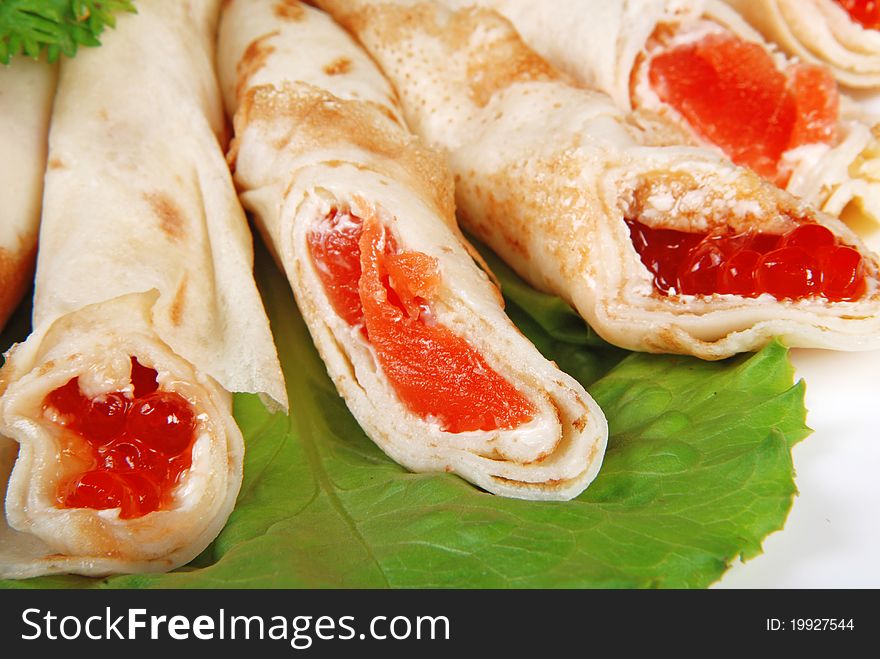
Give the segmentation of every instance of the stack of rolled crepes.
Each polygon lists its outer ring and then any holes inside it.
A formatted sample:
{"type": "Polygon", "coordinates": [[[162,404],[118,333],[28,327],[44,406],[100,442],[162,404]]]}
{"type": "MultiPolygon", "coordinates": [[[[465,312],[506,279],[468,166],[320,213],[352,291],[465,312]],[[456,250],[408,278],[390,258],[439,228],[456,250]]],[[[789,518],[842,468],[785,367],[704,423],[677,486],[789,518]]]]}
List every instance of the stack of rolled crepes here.
{"type": "Polygon", "coordinates": [[[5,518],[0,525],[0,576],[18,578],[63,571],[90,575],[167,570],[190,561],[216,536],[232,510],[241,481],[243,439],[231,415],[231,391],[257,392],[279,405],[286,406],[286,394],[267,320],[253,280],[251,237],[217,138],[226,126],[212,61],[219,1],[139,0],[137,15],[119,15],[117,28],[104,36],[102,48],[86,50],[62,65],[52,119],[34,300],[33,334],[11,350],[0,374],[0,436],[0,470],[5,498],[5,518]]]}
{"type": "MultiPolygon", "coordinates": [[[[861,214],[880,222],[880,148],[874,123],[857,103],[840,92],[828,68],[784,56],[723,0],[560,0],[551,4],[519,0],[450,0],[444,4],[455,7],[477,5],[499,11],[511,21],[529,46],[579,83],[604,91],[646,129],[646,137],[658,144],[693,144],[717,149],[739,165],[750,167],[767,179],[823,211],[836,216],[861,214]]],[[[808,14],[814,4],[836,4],[831,0],[786,3],[808,14]]],[[[772,15],[762,9],[768,2],[745,0],[751,14],[772,15]]]]}
{"type": "MultiPolygon", "coordinates": [[[[880,285],[877,260],[849,228],[709,150],[699,148],[644,146],[654,141],[632,117],[618,109],[608,96],[575,86],[525,45],[509,22],[490,10],[471,8],[453,11],[431,1],[317,0],[358,38],[396,87],[408,124],[428,142],[446,153],[456,180],[457,203],[461,220],[537,288],[554,292],[570,302],[599,333],[617,345],[643,351],[689,353],[712,360],[759,347],[779,336],[789,345],[860,350],[880,346],[880,285]]],[[[619,38],[613,24],[602,26],[612,44],[619,38]]],[[[585,13],[585,21],[599,23],[596,16],[585,13]]],[[[601,53],[601,42],[591,43],[601,53]]]]}
{"type": "Polygon", "coordinates": [[[230,113],[234,115],[235,137],[230,156],[238,189],[287,274],[298,303],[334,383],[366,433],[397,462],[414,471],[452,471],[494,494],[527,499],[565,500],[578,495],[597,474],[606,445],[607,427],[601,411],[580,385],[541,356],[504,315],[498,290],[475,264],[454,222],[452,179],[436,154],[426,150],[403,126],[393,91],[370,60],[328,16],[306,5],[259,0],[233,0],[226,5],[219,38],[219,73],[230,113]]]}
{"type": "Polygon", "coordinates": [[[57,66],[20,57],[7,66],[0,65],[0,141],[0,179],[3,183],[3,192],[0,198],[0,330],[32,281],[35,258],[47,147],[49,121],[57,74],[57,66]]]}
{"type": "Polygon", "coordinates": [[[838,81],[852,88],[880,88],[880,7],[874,0],[724,0],[733,7],[768,39],[778,44],[788,53],[806,61],[829,66],[838,81]]]}

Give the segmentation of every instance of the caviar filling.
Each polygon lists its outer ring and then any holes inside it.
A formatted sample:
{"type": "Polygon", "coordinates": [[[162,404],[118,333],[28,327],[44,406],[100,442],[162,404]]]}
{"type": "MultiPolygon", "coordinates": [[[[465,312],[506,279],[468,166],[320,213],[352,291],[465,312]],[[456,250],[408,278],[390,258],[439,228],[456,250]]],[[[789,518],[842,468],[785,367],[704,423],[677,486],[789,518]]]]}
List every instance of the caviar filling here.
{"type": "Polygon", "coordinates": [[[851,19],[866,29],[880,29],[880,2],[877,0],[835,0],[849,15],[851,19]]]}
{"type": "Polygon", "coordinates": [[[749,231],[741,233],[724,232],[698,233],[651,227],[634,219],[626,219],[633,244],[642,262],[653,275],[655,289],[666,295],[677,294],[696,295],[731,294],[751,298],[767,293],[778,299],[794,300],[820,296],[830,301],[855,301],[866,293],[865,270],[860,253],[850,246],[841,243],[831,231],[822,225],[803,223],[780,235],[749,231]]]}
{"type": "Polygon", "coordinates": [[[478,351],[449,329],[438,322],[432,313],[431,300],[441,286],[437,260],[423,253],[399,249],[393,236],[375,219],[364,220],[350,213],[334,209],[308,232],[307,239],[311,256],[331,304],[337,314],[351,326],[360,328],[362,335],[374,348],[379,364],[399,398],[409,410],[424,419],[437,420],[443,430],[452,433],[511,429],[529,421],[535,414],[534,406],[518,392],[516,388],[492,369],[478,351]]]}
{"type": "Polygon", "coordinates": [[[765,178],[784,187],[792,173],[782,160],[785,153],[798,147],[811,144],[832,144],[836,141],[839,105],[838,87],[830,72],[824,67],[803,63],[792,63],[782,70],[762,45],[749,42],[715,26],[703,37],[674,44],[658,35],[651,46],[655,53],[649,64],[648,82],[661,101],[675,109],[701,138],[717,146],[735,163],[752,169],[765,178]]]}
{"type": "Polygon", "coordinates": [[[67,432],[63,434],[64,455],[79,467],[58,483],[56,494],[57,505],[66,508],[86,508],[98,510],[120,508],[121,519],[137,518],[154,511],[171,507],[174,490],[184,471],[190,467],[196,431],[196,417],[189,403],[178,393],[159,390],[156,370],[141,365],[134,356],[131,361],[132,393],[117,391],[90,398],[83,394],[77,377],[45,396],[43,407],[67,432]]]}

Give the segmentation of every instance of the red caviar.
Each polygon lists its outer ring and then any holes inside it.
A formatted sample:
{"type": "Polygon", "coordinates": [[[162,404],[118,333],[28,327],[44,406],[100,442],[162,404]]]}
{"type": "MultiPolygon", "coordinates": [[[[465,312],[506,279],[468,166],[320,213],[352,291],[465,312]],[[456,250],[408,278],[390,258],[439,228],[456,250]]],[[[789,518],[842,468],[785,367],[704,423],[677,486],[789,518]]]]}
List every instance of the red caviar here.
{"type": "Polygon", "coordinates": [[[78,447],[77,455],[85,456],[86,467],[83,471],[62,481],[58,487],[57,498],[62,507],[100,509],[121,508],[120,517],[124,519],[136,518],[170,504],[174,489],[183,471],[191,466],[191,450],[195,438],[196,418],[189,404],[180,394],[158,390],[157,371],[142,365],[132,356],[131,380],[134,390],[132,395],[114,391],[94,398],[87,398],[80,389],[77,377],[47,394],[43,408],[54,413],[57,422],[75,435],[85,445],[78,447]]]}
{"type": "Polygon", "coordinates": [[[731,294],[754,298],[766,292],[778,299],[798,299],[820,296],[832,301],[850,301],[858,299],[866,293],[866,277],[861,255],[852,247],[842,244],[828,228],[818,224],[801,224],[782,235],[754,232],[734,233],[701,233],[653,228],[633,219],[628,219],[632,242],[643,263],[654,276],[654,285],[661,292],[694,295],[731,294]]]}
{"type": "Polygon", "coordinates": [[[880,29],[880,3],[876,0],[834,0],[847,11],[853,21],[858,23],[863,27],[867,29],[880,29]]]}
{"type": "Polygon", "coordinates": [[[749,167],[766,178],[782,185],[790,175],[779,166],[784,153],[799,146],[816,143],[832,143],[836,140],[839,100],[836,82],[827,68],[797,62],[781,72],[764,46],[746,41],[730,33],[713,32],[700,40],[668,48],[650,61],[649,82],[661,101],[675,108],[700,136],[720,148],[737,164],[749,167]]]}
{"type": "Polygon", "coordinates": [[[335,210],[307,234],[311,255],[334,310],[352,326],[360,326],[376,352],[379,363],[399,397],[411,411],[423,418],[436,418],[444,431],[455,433],[478,430],[510,429],[531,420],[535,408],[511,384],[492,369],[478,352],[460,337],[433,319],[429,302],[440,284],[436,260],[423,253],[399,250],[392,236],[375,220],[365,222],[353,215],[335,210]]]}

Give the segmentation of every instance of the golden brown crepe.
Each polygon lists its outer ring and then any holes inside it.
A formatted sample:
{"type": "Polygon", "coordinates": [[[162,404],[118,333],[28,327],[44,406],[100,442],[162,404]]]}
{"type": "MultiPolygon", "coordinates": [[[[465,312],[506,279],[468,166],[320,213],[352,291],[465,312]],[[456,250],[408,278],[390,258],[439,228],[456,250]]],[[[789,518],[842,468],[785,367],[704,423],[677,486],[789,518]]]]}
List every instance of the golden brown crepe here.
{"type": "Polygon", "coordinates": [[[370,60],[330,18],[309,6],[287,2],[283,13],[272,0],[231,0],[225,11],[220,30],[219,71],[229,111],[235,116],[235,140],[231,155],[238,189],[285,270],[312,335],[336,387],[367,434],[392,458],[414,472],[452,471],[494,494],[527,499],[564,500],[578,495],[596,477],[604,452],[608,429],[600,409],[579,384],[541,356],[504,314],[498,291],[475,264],[454,222],[451,178],[436,154],[427,151],[403,126],[394,93],[370,60]],[[339,240],[344,231],[358,232],[358,288],[353,319],[333,302],[346,287],[322,278],[334,263],[316,257],[323,245],[339,240]],[[404,300],[407,292],[390,269],[396,257],[413,264],[429,264],[431,284],[419,289],[420,311],[402,310],[391,299],[394,293],[404,300]],[[394,352],[414,335],[430,343],[430,351],[394,352]],[[445,358],[455,363],[449,343],[471,355],[461,370],[450,370],[445,358]],[[494,404],[528,406],[528,413],[509,420],[494,404]],[[370,278],[373,265],[389,268],[389,285],[377,285],[370,278]],[[458,384],[475,394],[459,409],[451,409],[458,384]],[[494,384],[505,393],[488,402],[485,390],[474,389],[474,381],[494,384]],[[372,250],[377,243],[365,242],[370,234],[380,235],[386,249],[384,257],[372,250]],[[417,383],[412,385],[396,376],[403,370],[417,383]],[[470,426],[470,416],[495,417],[470,426]],[[394,318],[391,331],[381,324],[386,317],[394,318]],[[434,330],[446,337],[446,343],[437,340],[434,330]]]}
{"type": "MultiPolygon", "coordinates": [[[[638,111],[632,116],[646,131],[646,138],[657,144],[692,144],[716,148],[711,142],[694,130],[678,112],[663,102],[648,83],[648,63],[657,51],[657,44],[680,44],[713,31],[730,34],[764,48],[783,68],[792,63],[722,0],[560,0],[551,4],[523,0],[441,0],[453,8],[474,5],[497,10],[513,23],[527,44],[553,65],[583,84],[609,94],[620,109],[638,111]]],[[[841,93],[835,138],[829,143],[812,143],[789,149],[782,154],[780,184],[791,193],[823,211],[838,217],[847,211],[860,212],[874,221],[880,221],[880,149],[873,120],[851,99],[841,93]]],[[[790,2],[808,15],[811,2],[790,2]]],[[[754,14],[765,2],[745,0],[754,14]]]]}
{"type": "MultiPolygon", "coordinates": [[[[217,535],[232,509],[241,481],[243,439],[231,415],[231,391],[256,392],[277,406],[286,406],[285,390],[267,320],[252,276],[252,240],[218,141],[225,124],[212,61],[219,2],[163,0],[141,0],[137,15],[119,15],[116,29],[104,35],[102,48],[81,51],[77,58],[63,61],[52,119],[31,336],[11,350],[0,374],[0,436],[0,471],[6,512],[0,528],[0,576],[13,579],[66,571],[88,575],[168,570],[190,561],[217,535]],[[69,385],[94,404],[115,395],[130,400],[136,395],[133,360],[154,371],[160,393],[181,402],[194,417],[191,464],[184,469],[167,502],[145,515],[123,518],[119,507],[103,509],[73,506],[61,488],[88,468],[140,473],[143,455],[106,467],[106,445],[94,458],[88,446],[97,445],[95,436],[78,436],[62,409],[47,396],[69,385]]],[[[183,414],[157,418],[168,426],[183,414]]]]}
{"type": "Polygon", "coordinates": [[[476,9],[449,11],[436,2],[383,2],[319,0],[318,5],[327,10],[360,40],[396,87],[408,124],[430,144],[445,152],[455,177],[459,216],[466,227],[490,246],[537,288],[558,294],[573,305],[598,333],[613,343],[634,350],[685,353],[713,360],[760,347],[777,335],[789,345],[847,349],[877,348],[880,337],[880,296],[877,260],[848,228],[710,151],[698,148],[645,146],[645,130],[603,94],[574,86],[522,42],[510,23],[492,11],[476,9]],[[826,225],[838,240],[860,249],[867,279],[865,294],[854,301],[832,302],[816,295],[797,300],[732,295],[661,294],[634,246],[627,219],[636,219],[651,227],[703,233],[760,231],[780,235],[803,223],[826,225]]]}
{"type": "Polygon", "coordinates": [[[0,175],[4,188],[0,203],[0,329],[14,309],[32,280],[35,258],[44,172],[46,165],[47,142],[52,101],[57,77],[57,66],[17,56],[8,66],[0,65],[0,134],[0,175]]]}

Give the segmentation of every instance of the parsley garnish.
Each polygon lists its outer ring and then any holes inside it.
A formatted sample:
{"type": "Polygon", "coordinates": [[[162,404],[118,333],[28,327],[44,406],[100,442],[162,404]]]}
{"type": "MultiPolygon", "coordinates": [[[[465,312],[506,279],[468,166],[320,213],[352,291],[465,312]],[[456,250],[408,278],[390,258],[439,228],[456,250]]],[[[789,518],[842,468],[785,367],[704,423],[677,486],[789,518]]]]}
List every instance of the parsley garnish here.
{"type": "Polygon", "coordinates": [[[45,48],[49,61],[55,61],[61,54],[72,58],[76,53],[78,46],[100,46],[98,37],[106,26],[115,27],[114,13],[121,11],[135,12],[133,0],[0,0],[0,62],[8,64],[12,56],[21,53],[36,59],[45,48]]]}

